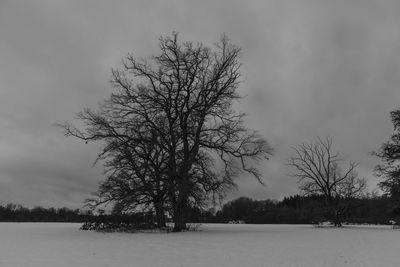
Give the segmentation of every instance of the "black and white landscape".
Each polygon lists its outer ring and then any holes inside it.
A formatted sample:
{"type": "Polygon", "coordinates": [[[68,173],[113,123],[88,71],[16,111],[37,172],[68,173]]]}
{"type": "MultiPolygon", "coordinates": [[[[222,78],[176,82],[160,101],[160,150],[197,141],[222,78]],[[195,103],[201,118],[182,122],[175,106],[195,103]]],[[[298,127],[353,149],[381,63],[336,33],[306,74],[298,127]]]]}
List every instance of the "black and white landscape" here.
{"type": "Polygon", "coordinates": [[[364,0],[344,1],[289,0],[219,1],[14,1],[0,0],[0,219],[0,266],[400,266],[397,249],[400,244],[400,129],[400,2],[364,0]],[[79,231],[83,222],[93,231],[79,231]]]}

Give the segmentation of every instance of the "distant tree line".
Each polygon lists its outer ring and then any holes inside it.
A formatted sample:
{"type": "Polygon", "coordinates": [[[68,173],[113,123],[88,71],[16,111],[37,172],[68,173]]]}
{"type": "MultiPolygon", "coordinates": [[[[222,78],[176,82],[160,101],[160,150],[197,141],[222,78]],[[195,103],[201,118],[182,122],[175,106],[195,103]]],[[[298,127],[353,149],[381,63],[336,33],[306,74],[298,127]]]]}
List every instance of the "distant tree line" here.
{"type": "MultiPolygon", "coordinates": [[[[331,219],[330,209],[326,207],[324,195],[312,195],[308,196],[294,195],[279,201],[269,199],[261,200],[256,200],[246,197],[241,197],[228,202],[222,206],[221,210],[193,207],[187,213],[187,221],[193,223],[228,223],[234,221],[241,221],[251,224],[311,224],[331,219]]],[[[157,219],[154,214],[150,212],[144,213],[134,213],[121,215],[116,213],[106,214],[102,212],[93,214],[91,211],[77,209],[59,208],[45,208],[41,207],[27,208],[20,205],[8,204],[0,207],[0,222],[73,222],[118,223],[134,223],[138,225],[157,225],[157,219]]],[[[391,197],[386,195],[381,196],[371,195],[360,198],[348,198],[340,200],[344,205],[341,216],[343,222],[351,223],[388,224],[390,220],[400,221],[400,213],[396,204],[391,197]]]]}
{"type": "MultiPolygon", "coordinates": [[[[325,206],[325,197],[321,195],[305,196],[296,195],[294,196],[286,197],[281,201],[272,200],[268,199],[264,200],[256,200],[246,197],[240,197],[225,204],[220,211],[215,212],[213,209],[205,211],[198,209],[193,209],[190,215],[189,221],[203,223],[227,223],[233,221],[241,221],[252,224],[308,224],[315,223],[331,219],[330,209],[325,206]]],[[[387,196],[370,196],[362,198],[354,198],[342,199],[341,202],[345,204],[341,216],[344,223],[388,224],[390,220],[394,220],[398,221],[400,215],[395,206],[392,199],[387,196]]]]}
{"type": "Polygon", "coordinates": [[[78,209],[73,210],[65,207],[61,208],[45,208],[41,207],[27,208],[20,205],[12,204],[7,204],[3,206],[0,205],[0,221],[3,222],[82,222],[88,219],[89,216],[92,216],[90,211],[88,212],[84,212],[78,209]]]}
{"type": "Polygon", "coordinates": [[[5,205],[0,205],[0,222],[49,222],[82,223],[86,222],[97,223],[133,223],[139,225],[156,225],[156,218],[150,213],[140,212],[129,214],[124,214],[124,215],[112,213],[107,215],[104,210],[100,210],[94,213],[90,210],[74,209],[70,209],[66,207],[60,208],[46,208],[38,206],[33,208],[28,208],[21,205],[13,204],[10,203],[5,205]]]}

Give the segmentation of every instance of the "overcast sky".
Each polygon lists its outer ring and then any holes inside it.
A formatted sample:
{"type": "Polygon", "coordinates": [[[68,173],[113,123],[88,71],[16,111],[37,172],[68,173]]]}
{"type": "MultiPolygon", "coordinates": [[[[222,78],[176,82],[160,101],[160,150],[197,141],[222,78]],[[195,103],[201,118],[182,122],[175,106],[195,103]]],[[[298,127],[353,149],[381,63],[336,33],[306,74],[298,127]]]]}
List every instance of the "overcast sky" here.
{"type": "Polygon", "coordinates": [[[74,114],[86,107],[94,108],[112,92],[108,83],[111,68],[119,66],[121,58],[130,52],[139,57],[145,57],[158,53],[158,36],[178,31],[181,39],[203,43],[210,46],[225,32],[234,44],[242,46],[243,82],[239,92],[247,97],[238,105],[238,109],[247,113],[247,126],[259,130],[268,140],[276,154],[261,166],[266,186],[261,186],[251,177],[238,178],[239,190],[230,194],[229,198],[245,195],[259,199],[271,198],[278,199],[298,192],[296,182],[284,164],[291,153],[290,147],[319,136],[332,136],[334,147],[345,159],[360,162],[358,172],[369,180],[372,189],[378,180],[372,176],[373,167],[379,161],[368,154],[377,149],[393,132],[388,112],[400,106],[400,1],[303,0],[217,1],[155,1],[8,1],[0,0],[0,204],[11,202],[32,206],[81,207],[83,200],[96,190],[99,182],[103,179],[101,166],[91,167],[98,152],[98,147],[65,137],[60,129],[53,127],[52,123],[73,120],[74,114]]]}

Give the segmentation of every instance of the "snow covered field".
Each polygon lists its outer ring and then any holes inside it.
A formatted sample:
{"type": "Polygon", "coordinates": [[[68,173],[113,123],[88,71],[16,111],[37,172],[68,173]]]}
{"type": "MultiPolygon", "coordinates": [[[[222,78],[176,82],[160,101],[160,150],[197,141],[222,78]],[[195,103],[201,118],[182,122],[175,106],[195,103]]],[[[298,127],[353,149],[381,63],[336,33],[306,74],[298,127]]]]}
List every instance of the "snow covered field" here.
{"type": "Polygon", "coordinates": [[[116,267],[123,266],[151,267],[160,266],[166,267],[193,266],[229,267],[234,266],[246,267],[257,266],[320,266],[400,266],[400,230],[393,230],[388,226],[367,226],[347,227],[342,229],[326,228],[315,228],[311,226],[279,225],[203,225],[198,232],[172,233],[144,233],[132,234],[110,233],[105,234],[89,231],[78,231],[80,224],[30,223],[0,223],[0,267],[13,266],[24,267],[91,266],[95,267],[110,266],[116,267]]]}

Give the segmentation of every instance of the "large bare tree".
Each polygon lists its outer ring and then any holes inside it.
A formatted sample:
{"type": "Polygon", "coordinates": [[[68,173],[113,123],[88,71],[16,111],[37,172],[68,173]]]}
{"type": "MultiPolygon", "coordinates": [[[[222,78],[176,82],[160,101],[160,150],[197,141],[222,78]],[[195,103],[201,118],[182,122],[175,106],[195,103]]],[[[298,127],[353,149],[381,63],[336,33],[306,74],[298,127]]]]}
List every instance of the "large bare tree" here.
{"type": "Polygon", "coordinates": [[[340,217],[341,208],[339,206],[339,199],[357,197],[362,196],[366,189],[366,180],[358,177],[355,171],[357,164],[353,162],[349,162],[347,167],[341,167],[339,163],[343,162],[338,153],[332,152],[332,139],[327,137],[326,139],[319,138],[315,141],[301,144],[293,148],[295,154],[288,161],[288,165],[294,169],[293,176],[298,177],[299,187],[306,195],[323,195],[325,198],[325,204],[330,209],[332,218],[337,226],[341,226],[340,217]]]}
{"type": "Polygon", "coordinates": [[[160,54],[144,60],[138,60],[129,54],[123,62],[123,68],[112,70],[112,80],[115,90],[109,99],[102,104],[98,112],[85,110],[77,116],[87,125],[83,131],[68,123],[63,125],[67,135],[71,135],[87,141],[106,141],[102,155],[111,156],[116,144],[123,147],[127,146],[131,148],[145,144],[152,144],[167,157],[163,161],[162,176],[166,184],[169,205],[173,216],[175,232],[186,228],[185,212],[191,203],[197,203],[210,193],[221,193],[235,184],[233,178],[241,172],[247,172],[253,175],[262,183],[261,175],[254,164],[262,159],[267,159],[271,153],[271,149],[264,138],[254,131],[250,130],[244,126],[244,114],[236,112],[233,108],[233,103],[242,97],[237,93],[240,82],[240,48],[231,44],[224,35],[214,49],[190,42],[179,43],[177,34],[173,33],[171,37],[163,37],[159,39],[160,54]],[[222,164],[222,171],[218,171],[215,165],[217,157],[222,164]]]}

